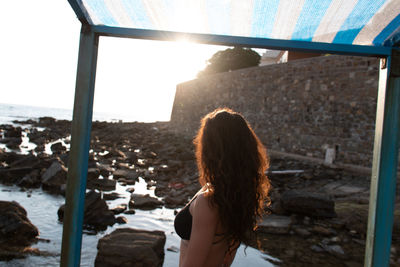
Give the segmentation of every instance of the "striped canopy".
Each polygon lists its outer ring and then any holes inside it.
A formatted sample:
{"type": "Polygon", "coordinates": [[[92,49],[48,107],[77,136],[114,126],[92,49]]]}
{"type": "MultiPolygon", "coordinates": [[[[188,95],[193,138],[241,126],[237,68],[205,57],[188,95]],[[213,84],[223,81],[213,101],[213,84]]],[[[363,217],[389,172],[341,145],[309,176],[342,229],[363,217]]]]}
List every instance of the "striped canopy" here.
{"type": "Polygon", "coordinates": [[[343,44],[369,45],[376,46],[397,46],[400,42],[400,0],[79,0],[71,1],[80,20],[95,26],[106,26],[122,28],[180,32],[247,37],[343,44]]]}

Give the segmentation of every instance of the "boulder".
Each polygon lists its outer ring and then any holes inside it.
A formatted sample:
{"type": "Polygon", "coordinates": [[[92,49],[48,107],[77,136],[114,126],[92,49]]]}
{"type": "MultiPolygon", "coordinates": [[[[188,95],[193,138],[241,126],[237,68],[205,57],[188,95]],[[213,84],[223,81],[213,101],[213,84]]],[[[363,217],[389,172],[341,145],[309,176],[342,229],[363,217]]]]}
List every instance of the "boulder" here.
{"type": "Polygon", "coordinates": [[[145,267],[161,267],[164,260],[164,248],[166,240],[165,232],[159,231],[154,231],[140,230],[129,228],[122,228],[114,231],[110,234],[106,235],[99,240],[97,245],[98,251],[95,261],[95,267],[126,267],[130,266],[145,267]]]}
{"type": "Polygon", "coordinates": [[[42,189],[57,193],[61,193],[63,185],[65,185],[67,180],[67,168],[63,165],[61,161],[57,160],[50,165],[50,167],[43,173],[42,178],[42,189]]]}
{"type": "MultiPolygon", "coordinates": [[[[101,194],[94,191],[91,191],[86,194],[85,200],[84,217],[83,225],[85,229],[100,231],[107,229],[107,226],[111,226],[116,222],[114,214],[111,210],[109,210],[105,200],[101,199],[101,194]]],[[[60,221],[63,221],[65,205],[62,205],[58,211],[58,217],[60,221]]]]}
{"type": "Polygon", "coordinates": [[[10,202],[8,201],[0,201],[0,245],[11,246],[28,246],[34,242],[39,234],[37,227],[32,224],[28,218],[26,210],[15,201],[10,202]]]}
{"type": "Polygon", "coordinates": [[[140,209],[149,210],[154,209],[160,207],[163,203],[163,202],[154,197],[152,197],[148,194],[145,195],[141,194],[132,194],[129,203],[129,208],[134,209],[140,209]]]}
{"type": "Polygon", "coordinates": [[[273,215],[268,215],[263,218],[263,220],[258,225],[257,231],[270,234],[285,234],[289,233],[290,228],[291,224],[291,218],[287,216],[273,215]]]}
{"type": "Polygon", "coordinates": [[[292,214],[299,214],[317,218],[332,218],[337,217],[335,210],[335,204],[333,200],[329,198],[326,194],[321,194],[296,190],[290,190],[285,192],[281,196],[281,206],[283,210],[287,213],[292,214]]]}

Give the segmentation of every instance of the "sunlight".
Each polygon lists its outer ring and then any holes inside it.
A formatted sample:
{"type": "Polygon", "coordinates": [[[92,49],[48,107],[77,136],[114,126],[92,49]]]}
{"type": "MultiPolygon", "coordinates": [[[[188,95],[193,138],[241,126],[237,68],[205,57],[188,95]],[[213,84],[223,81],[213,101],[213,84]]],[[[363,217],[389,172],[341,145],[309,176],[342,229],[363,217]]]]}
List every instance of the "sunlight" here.
{"type": "Polygon", "coordinates": [[[102,37],[100,41],[99,49],[94,106],[94,110],[118,114],[123,120],[158,121],[165,121],[170,119],[176,86],[179,83],[196,78],[197,73],[205,67],[206,62],[215,52],[225,48],[220,46],[203,45],[192,43],[188,40],[179,40],[175,42],[137,40],[102,37]]]}

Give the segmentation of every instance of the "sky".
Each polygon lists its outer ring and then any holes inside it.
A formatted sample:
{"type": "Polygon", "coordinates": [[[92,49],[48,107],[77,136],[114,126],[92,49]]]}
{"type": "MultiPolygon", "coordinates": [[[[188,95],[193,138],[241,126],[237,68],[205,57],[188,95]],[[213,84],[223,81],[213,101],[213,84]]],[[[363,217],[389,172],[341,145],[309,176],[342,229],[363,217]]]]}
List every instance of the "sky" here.
{"type": "MultiPolygon", "coordinates": [[[[74,96],[79,43],[80,24],[67,0],[14,0],[10,1],[0,1],[0,21],[2,36],[0,42],[0,103],[15,104],[72,109],[74,96]]],[[[195,78],[196,74],[205,67],[206,61],[217,51],[227,47],[193,44],[184,41],[174,42],[151,41],[105,37],[101,37],[99,45],[94,104],[94,111],[116,114],[123,114],[125,118],[130,116],[132,121],[164,121],[170,119],[176,84],[195,78]]]]}

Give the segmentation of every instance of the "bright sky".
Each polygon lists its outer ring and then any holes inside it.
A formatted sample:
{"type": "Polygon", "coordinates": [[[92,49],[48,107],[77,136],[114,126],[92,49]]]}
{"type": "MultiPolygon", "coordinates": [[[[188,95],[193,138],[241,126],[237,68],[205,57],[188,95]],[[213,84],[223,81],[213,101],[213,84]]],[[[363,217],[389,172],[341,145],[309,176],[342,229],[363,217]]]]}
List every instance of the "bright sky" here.
{"type": "MultiPolygon", "coordinates": [[[[79,42],[80,24],[67,0],[13,0],[0,2],[0,25],[2,25],[0,47],[0,103],[7,103],[72,109],[74,96],[79,42]]],[[[176,84],[188,80],[194,79],[198,71],[204,68],[206,62],[216,51],[226,49],[225,47],[190,44],[186,42],[163,42],[101,37],[99,47],[94,104],[94,110],[104,112],[129,116],[134,120],[144,121],[169,120],[173,102],[176,84]]]]}

